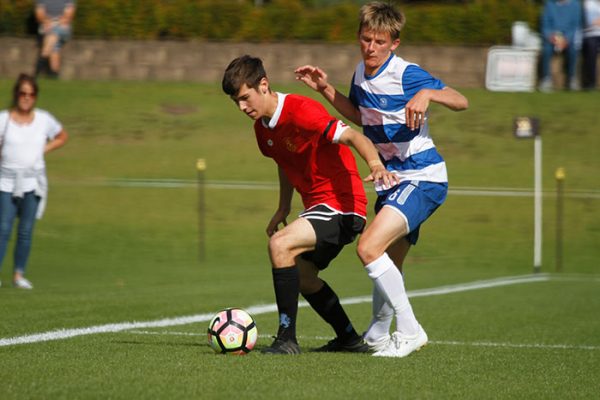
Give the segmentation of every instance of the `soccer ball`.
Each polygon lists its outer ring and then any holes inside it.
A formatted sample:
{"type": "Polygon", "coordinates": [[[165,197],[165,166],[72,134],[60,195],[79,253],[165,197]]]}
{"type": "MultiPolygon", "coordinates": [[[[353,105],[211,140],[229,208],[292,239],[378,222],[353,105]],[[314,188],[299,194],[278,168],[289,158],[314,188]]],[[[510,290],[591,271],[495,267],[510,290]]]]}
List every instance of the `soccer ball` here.
{"type": "Polygon", "coordinates": [[[256,344],[258,333],[256,325],[252,317],[244,310],[237,308],[227,308],[217,313],[210,322],[208,329],[208,343],[216,353],[225,354],[244,355],[250,352],[256,344]]]}

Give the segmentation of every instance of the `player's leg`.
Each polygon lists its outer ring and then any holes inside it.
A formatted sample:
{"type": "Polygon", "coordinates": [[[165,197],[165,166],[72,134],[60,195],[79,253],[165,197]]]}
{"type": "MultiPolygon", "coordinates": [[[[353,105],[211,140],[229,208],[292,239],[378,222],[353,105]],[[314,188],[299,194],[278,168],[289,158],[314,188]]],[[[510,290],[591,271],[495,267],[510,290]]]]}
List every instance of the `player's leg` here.
{"type": "Polygon", "coordinates": [[[339,298],[332,288],[318,276],[320,271],[326,268],[330,263],[340,252],[346,244],[351,243],[364,228],[366,219],[355,215],[343,215],[325,206],[318,206],[304,212],[301,216],[309,221],[315,231],[316,237],[315,249],[300,255],[297,259],[297,264],[300,268],[300,275],[301,293],[311,306],[336,332],[336,337],[324,346],[320,347],[315,351],[335,352],[339,351],[356,352],[364,352],[369,349],[363,342],[361,337],[354,328],[347,314],[340,303],[339,298]]]}
{"type": "Polygon", "coordinates": [[[272,265],[273,282],[279,318],[279,326],[277,336],[272,345],[266,348],[261,352],[269,354],[296,354],[300,352],[296,337],[296,323],[298,307],[298,301],[300,286],[299,270],[295,263],[295,259],[298,254],[313,249],[316,241],[316,237],[311,225],[306,220],[299,218],[276,233],[270,238],[268,247],[272,265]]]}
{"type": "MultiPolygon", "coordinates": [[[[392,335],[389,345],[384,349],[374,354],[397,357],[403,357],[427,343],[427,336],[415,317],[406,293],[403,276],[386,251],[391,246],[405,240],[414,245],[418,237],[419,226],[444,202],[447,192],[447,184],[413,181],[400,184],[396,190],[388,195],[383,204],[383,208],[379,211],[374,220],[359,240],[358,253],[369,274],[374,283],[377,290],[392,307],[396,318],[396,331],[392,335]]],[[[393,247],[395,258],[404,258],[408,250],[408,246],[404,244],[405,248],[393,247]]]]}
{"type": "Polygon", "coordinates": [[[407,225],[405,219],[392,208],[385,206],[377,215],[373,223],[367,230],[363,248],[359,240],[359,254],[368,272],[369,276],[374,282],[375,288],[392,308],[396,319],[396,331],[392,333],[389,341],[378,341],[370,346],[376,350],[374,356],[401,357],[406,356],[425,345],[428,339],[426,334],[417,321],[406,293],[403,276],[387,253],[383,252],[377,258],[377,249],[383,250],[386,241],[388,248],[392,241],[402,238],[406,233],[407,225]],[[373,248],[367,251],[369,242],[370,239],[373,243],[373,248]]]}
{"type": "MultiPolygon", "coordinates": [[[[394,310],[374,284],[373,288],[372,307],[372,319],[369,326],[363,336],[365,341],[372,350],[377,351],[385,347],[390,337],[389,331],[394,315],[394,310]]],[[[388,247],[387,252],[390,257],[398,269],[402,271],[403,262],[410,248],[409,240],[402,239],[388,247]]]]}
{"type": "Polygon", "coordinates": [[[300,286],[301,294],[322,319],[332,327],[336,334],[336,338],[325,345],[314,350],[316,351],[327,352],[366,352],[369,348],[363,344],[361,336],[357,333],[347,314],[341,304],[337,295],[327,282],[319,278],[318,274],[320,270],[311,262],[299,257],[297,264],[300,269],[300,286]]]}
{"type": "Polygon", "coordinates": [[[384,207],[377,215],[372,223],[360,238],[358,248],[359,255],[368,272],[369,276],[373,279],[376,289],[393,308],[397,319],[396,326],[397,330],[408,336],[417,333],[419,325],[415,318],[406,293],[402,274],[385,250],[404,238],[408,231],[406,219],[395,210],[390,207],[384,207]]]}

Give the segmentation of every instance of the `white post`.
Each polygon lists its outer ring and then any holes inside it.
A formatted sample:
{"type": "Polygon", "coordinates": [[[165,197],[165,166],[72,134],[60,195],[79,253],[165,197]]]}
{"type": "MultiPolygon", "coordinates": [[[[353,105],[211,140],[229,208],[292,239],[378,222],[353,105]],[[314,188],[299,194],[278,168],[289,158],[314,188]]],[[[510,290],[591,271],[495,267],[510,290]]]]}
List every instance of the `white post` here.
{"type": "Polygon", "coordinates": [[[542,261],[542,142],[541,135],[536,135],[534,139],[534,273],[540,272],[542,261]]]}

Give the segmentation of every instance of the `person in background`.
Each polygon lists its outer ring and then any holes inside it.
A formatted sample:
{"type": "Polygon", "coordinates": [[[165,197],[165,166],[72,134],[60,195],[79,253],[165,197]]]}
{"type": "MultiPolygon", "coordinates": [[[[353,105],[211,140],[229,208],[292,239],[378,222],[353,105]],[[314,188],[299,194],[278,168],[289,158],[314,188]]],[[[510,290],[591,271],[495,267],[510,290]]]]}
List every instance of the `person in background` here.
{"type": "Polygon", "coordinates": [[[36,3],[35,13],[36,19],[39,25],[39,33],[42,39],[40,51],[36,67],[36,76],[45,73],[51,78],[58,78],[61,65],[61,51],[63,46],[71,37],[72,30],[71,26],[75,14],[76,6],[75,0],[38,0],[36,3]]]}
{"type": "Polygon", "coordinates": [[[580,86],[577,81],[576,72],[578,56],[578,37],[581,33],[582,23],[582,14],[581,3],[577,0],[547,0],[544,6],[541,18],[542,51],[541,68],[541,78],[539,90],[543,92],[548,92],[553,90],[553,85],[551,73],[551,61],[554,53],[562,53],[566,56],[567,70],[567,74],[566,85],[569,90],[578,90],[580,86]]]}
{"type": "Polygon", "coordinates": [[[362,128],[365,135],[374,143],[387,170],[395,174],[399,180],[399,184],[387,187],[375,184],[378,196],[375,206],[376,216],[359,239],[357,253],[374,285],[371,323],[364,335],[365,341],[377,357],[405,357],[427,344],[428,336],[416,318],[406,292],[402,268],[410,247],[417,243],[421,226],[445,200],[449,188],[445,161],[438,152],[430,135],[429,106],[433,102],[457,112],[468,108],[468,100],[460,93],[433,76],[416,64],[408,62],[394,53],[400,44],[400,32],[405,24],[405,15],[392,4],[385,2],[370,2],[361,7],[358,38],[362,60],[356,67],[350,86],[350,93],[348,97],[340,93],[328,82],[326,73],[318,67],[307,65],[296,69],[297,79],[320,93],[344,116],[362,128]],[[389,331],[394,316],[397,320],[394,331],[390,336],[389,331]]]}
{"type": "Polygon", "coordinates": [[[0,112],[0,267],[5,255],[15,219],[18,218],[17,236],[14,254],[13,284],[16,288],[32,289],[34,285],[24,276],[31,247],[35,220],[41,218],[44,210],[47,193],[47,183],[44,154],[63,146],[69,137],[60,123],[48,112],[35,107],[39,91],[35,78],[26,74],[20,74],[13,88],[11,108],[0,112]]]}
{"type": "Polygon", "coordinates": [[[596,88],[597,78],[597,64],[598,50],[600,47],[600,0],[584,0],[584,24],[583,39],[582,54],[583,58],[582,85],[584,90],[592,90],[596,88]]]}

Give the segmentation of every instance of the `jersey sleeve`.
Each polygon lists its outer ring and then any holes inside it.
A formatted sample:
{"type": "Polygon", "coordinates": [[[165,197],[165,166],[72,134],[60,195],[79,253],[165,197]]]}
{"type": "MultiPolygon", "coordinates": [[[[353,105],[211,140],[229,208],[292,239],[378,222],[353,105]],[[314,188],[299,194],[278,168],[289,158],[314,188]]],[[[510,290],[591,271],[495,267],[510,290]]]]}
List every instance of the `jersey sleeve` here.
{"type": "Polygon", "coordinates": [[[301,106],[302,110],[303,111],[295,113],[298,128],[307,135],[313,136],[319,136],[323,135],[329,142],[336,142],[342,132],[338,132],[340,125],[340,121],[329,113],[321,103],[311,99],[306,99],[301,106]]]}
{"type": "Polygon", "coordinates": [[[356,91],[356,85],[354,84],[356,72],[352,75],[352,79],[350,83],[350,90],[349,95],[348,97],[351,103],[357,108],[358,108],[358,103],[356,91]]]}
{"type": "Polygon", "coordinates": [[[434,77],[418,65],[409,65],[406,69],[403,75],[402,82],[405,94],[411,98],[422,89],[434,89],[438,90],[443,89],[446,85],[440,80],[434,77]]]}

